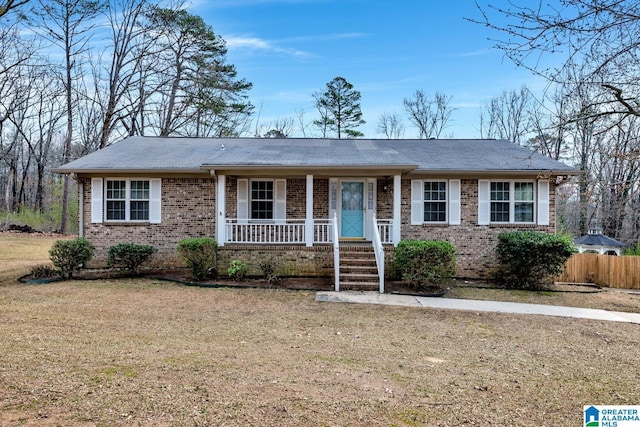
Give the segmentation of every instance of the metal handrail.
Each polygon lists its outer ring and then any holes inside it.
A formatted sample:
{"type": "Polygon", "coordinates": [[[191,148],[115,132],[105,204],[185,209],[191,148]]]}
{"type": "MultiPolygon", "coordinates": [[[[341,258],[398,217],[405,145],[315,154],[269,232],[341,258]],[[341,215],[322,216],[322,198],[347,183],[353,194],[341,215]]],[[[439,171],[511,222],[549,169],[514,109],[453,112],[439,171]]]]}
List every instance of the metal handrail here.
{"type": "Polygon", "coordinates": [[[372,242],[378,271],[379,281],[379,292],[384,294],[384,259],[385,257],[384,250],[379,232],[377,220],[375,214],[374,214],[372,219],[373,223],[373,237],[372,242]]]}
{"type": "Polygon", "coordinates": [[[334,259],[334,265],[335,287],[335,291],[337,292],[339,291],[340,273],[340,267],[339,244],[339,236],[337,215],[338,214],[334,213],[333,224],[333,237],[334,259]]]}

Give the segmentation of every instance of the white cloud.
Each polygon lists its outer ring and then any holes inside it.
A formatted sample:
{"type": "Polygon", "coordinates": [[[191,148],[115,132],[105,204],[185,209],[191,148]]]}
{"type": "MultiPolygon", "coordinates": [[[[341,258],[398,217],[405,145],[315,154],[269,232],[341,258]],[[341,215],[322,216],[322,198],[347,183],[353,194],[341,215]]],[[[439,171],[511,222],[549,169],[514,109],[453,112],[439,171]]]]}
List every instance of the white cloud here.
{"type": "Polygon", "coordinates": [[[300,36],[282,39],[281,42],[303,42],[326,41],[337,40],[357,38],[365,37],[370,34],[364,33],[336,33],[334,34],[327,34],[307,36],[300,36]]]}
{"type": "Polygon", "coordinates": [[[259,51],[281,55],[291,56],[300,58],[313,56],[308,52],[290,48],[286,48],[275,45],[273,42],[263,39],[255,37],[233,36],[229,36],[225,38],[226,44],[229,49],[240,50],[246,50],[259,51]]]}
{"type": "Polygon", "coordinates": [[[481,56],[486,55],[492,53],[492,49],[488,49],[484,48],[486,49],[478,49],[473,51],[463,52],[455,54],[451,56],[458,57],[470,57],[481,56]]]}

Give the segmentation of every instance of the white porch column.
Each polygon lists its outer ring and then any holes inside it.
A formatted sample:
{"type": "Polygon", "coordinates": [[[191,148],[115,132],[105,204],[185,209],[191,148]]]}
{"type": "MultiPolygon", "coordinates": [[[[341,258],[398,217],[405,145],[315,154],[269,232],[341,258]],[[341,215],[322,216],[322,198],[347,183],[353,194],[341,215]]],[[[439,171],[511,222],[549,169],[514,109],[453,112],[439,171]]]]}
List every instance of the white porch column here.
{"type": "Polygon", "coordinates": [[[401,240],[401,175],[394,175],[393,182],[393,219],[392,236],[392,240],[395,247],[401,240]]]}
{"type": "Polygon", "coordinates": [[[226,175],[218,175],[216,181],[217,185],[216,204],[217,211],[216,228],[216,239],[219,246],[224,246],[226,238],[226,175]]]}
{"type": "Polygon", "coordinates": [[[307,247],[313,246],[314,235],[313,212],[313,175],[306,175],[306,209],[305,232],[305,242],[307,247]]]}

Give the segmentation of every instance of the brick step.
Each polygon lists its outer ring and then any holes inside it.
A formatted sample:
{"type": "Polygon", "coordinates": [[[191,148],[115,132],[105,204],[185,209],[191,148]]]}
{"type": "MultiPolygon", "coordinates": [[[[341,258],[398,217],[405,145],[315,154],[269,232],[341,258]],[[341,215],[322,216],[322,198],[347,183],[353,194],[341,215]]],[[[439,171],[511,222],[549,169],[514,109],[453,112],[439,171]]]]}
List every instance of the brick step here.
{"type": "Polygon", "coordinates": [[[343,258],[354,259],[352,258],[360,259],[364,259],[375,258],[375,254],[373,251],[369,252],[344,252],[340,251],[340,257],[343,258]]]}
{"type": "Polygon", "coordinates": [[[340,272],[349,273],[377,273],[377,267],[374,262],[374,264],[362,265],[346,265],[342,264],[340,267],[340,272]]]}
{"type": "Polygon", "coordinates": [[[377,265],[375,259],[373,260],[362,260],[356,259],[346,260],[340,259],[340,266],[358,267],[373,268],[377,268],[377,265]]]}
{"type": "Polygon", "coordinates": [[[378,290],[379,285],[379,281],[375,254],[371,246],[358,246],[348,247],[340,247],[340,289],[349,290],[361,290],[365,291],[378,290]]]}

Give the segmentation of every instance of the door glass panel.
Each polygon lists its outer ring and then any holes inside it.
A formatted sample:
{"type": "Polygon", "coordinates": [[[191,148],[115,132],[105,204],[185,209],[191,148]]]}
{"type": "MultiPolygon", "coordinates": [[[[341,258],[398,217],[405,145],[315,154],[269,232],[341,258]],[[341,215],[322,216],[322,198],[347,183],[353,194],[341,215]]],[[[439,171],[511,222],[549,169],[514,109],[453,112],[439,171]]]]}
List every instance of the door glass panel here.
{"type": "Polygon", "coordinates": [[[364,182],[343,182],[341,188],[342,212],[341,213],[342,237],[364,237],[364,207],[363,203],[364,193],[364,182]]]}

